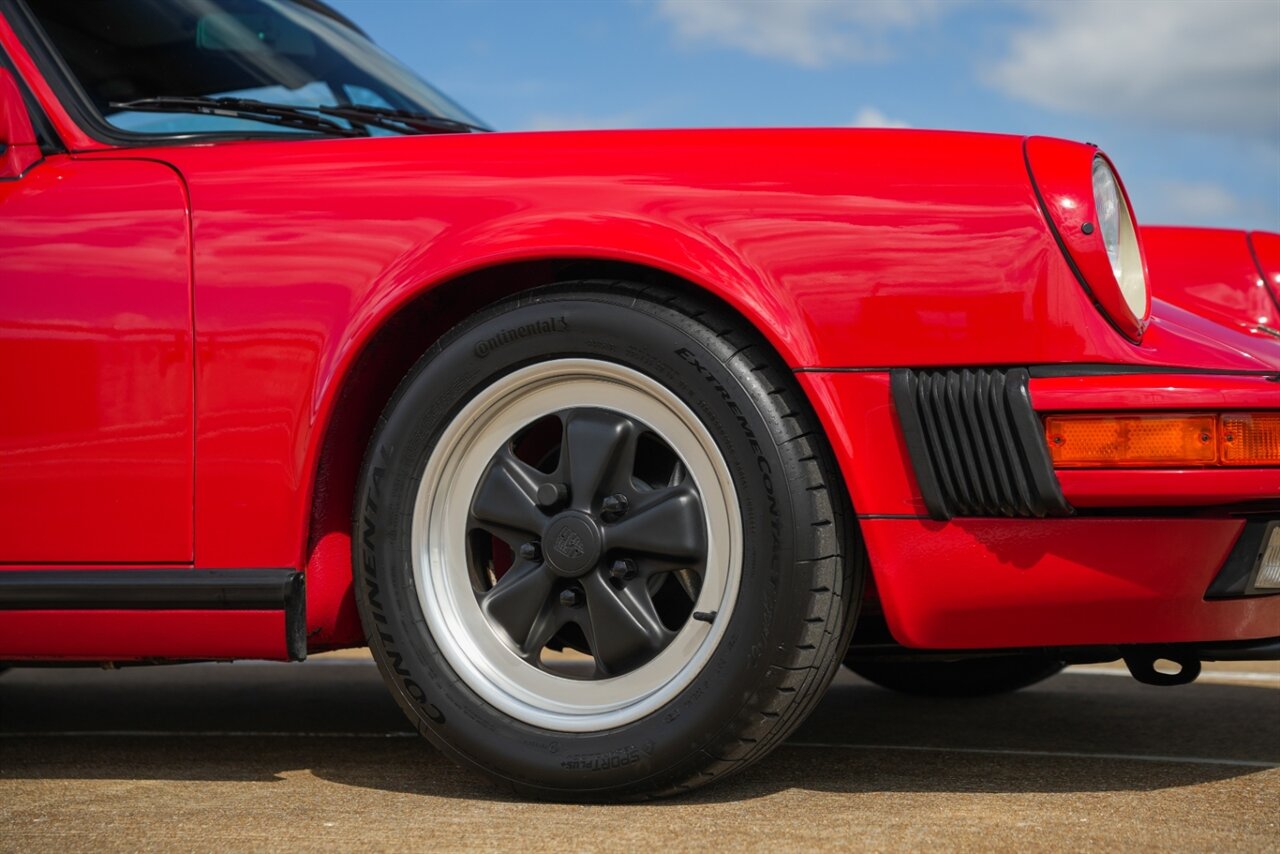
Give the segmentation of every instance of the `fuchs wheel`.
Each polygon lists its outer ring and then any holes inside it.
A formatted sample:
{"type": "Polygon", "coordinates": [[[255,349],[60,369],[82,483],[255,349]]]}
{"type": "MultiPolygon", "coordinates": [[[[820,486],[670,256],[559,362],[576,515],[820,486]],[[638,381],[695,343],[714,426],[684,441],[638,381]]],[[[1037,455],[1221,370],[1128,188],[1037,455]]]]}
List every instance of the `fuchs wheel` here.
{"type": "Polygon", "coordinates": [[[499,305],[457,328],[429,350],[390,401],[368,450],[356,501],[356,597],[373,652],[397,700],[422,732],[448,754],[527,795],[557,799],[614,800],[677,792],[729,774],[765,754],[797,726],[824,692],[848,643],[863,574],[862,558],[826,442],[784,366],[742,322],[674,293],[618,283],[580,282],[551,287],[499,305]]]}
{"type": "Polygon", "coordinates": [[[939,697],[976,697],[1012,692],[1047,679],[1061,671],[1066,666],[1063,662],[1043,656],[1029,654],[985,657],[952,661],[849,661],[848,666],[857,674],[881,687],[913,695],[939,697]]]}

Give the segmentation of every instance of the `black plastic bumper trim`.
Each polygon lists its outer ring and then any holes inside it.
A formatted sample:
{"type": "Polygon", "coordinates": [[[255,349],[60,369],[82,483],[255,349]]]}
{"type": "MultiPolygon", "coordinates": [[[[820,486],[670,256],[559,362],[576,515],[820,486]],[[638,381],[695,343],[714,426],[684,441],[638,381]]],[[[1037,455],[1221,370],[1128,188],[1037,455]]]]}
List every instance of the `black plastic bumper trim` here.
{"type": "Polygon", "coordinates": [[[1264,552],[1273,532],[1280,527],[1280,519],[1262,519],[1247,521],[1230,554],[1204,595],[1207,600],[1215,600],[1262,596],[1280,595],[1280,589],[1254,587],[1254,583],[1264,552]]]}
{"type": "Polygon", "coordinates": [[[846,661],[958,661],[967,659],[1035,655],[1072,664],[1097,664],[1141,656],[1152,659],[1189,660],[1217,662],[1228,661],[1280,661],[1280,638],[1191,643],[1098,645],[1055,647],[1030,647],[979,649],[915,649],[898,645],[890,637],[889,641],[853,643],[846,656],[846,661]]]}
{"type": "Polygon", "coordinates": [[[1048,454],[1040,422],[1031,405],[1028,389],[1029,374],[1025,368],[1003,369],[961,369],[934,371],[901,369],[890,372],[891,390],[906,444],[924,501],[932,519],[942,521],[955,517],[1034,517],[1069,516],[1073,512],[1063,495],[1048,454]]]}
{"type": "Polygon", "coordinates": [[[1256,640],[1178,645],[1181,650],[1204,661],[1267,661],[1280,660],[1280,637],[1256,640]]]}
{"type": "Polygon", "coordinates": [[[286,648],[291,659],[300,660],[306,658],[306,623],[305,576],[291,569],[209,570],[171,569],[139,570],[48,570],[0,571],[0,610],[244,610],[283,611],[285,618],[286,648]]]}

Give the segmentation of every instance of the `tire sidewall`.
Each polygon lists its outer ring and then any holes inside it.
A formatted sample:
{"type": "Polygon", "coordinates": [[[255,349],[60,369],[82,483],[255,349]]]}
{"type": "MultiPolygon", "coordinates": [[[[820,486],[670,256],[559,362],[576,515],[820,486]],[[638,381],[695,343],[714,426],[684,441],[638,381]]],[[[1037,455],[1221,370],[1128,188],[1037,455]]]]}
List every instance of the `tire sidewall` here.
{"type": "Polygon", "coordinates": [[[581,792],[653,788],[653,778],[686,776],[683,769],[734,736],[733,723],[766,679],[783,622],[805,609],[806,585],[787,577],[795,559],[796,521],[787,485],[798,481],[780,448],[780,420],[762,413],[756,401],[767,400],[767,389],[753,388],[750,365],[735,363],[729,344],[672,309],[627,295],[590,294],[559,290],[501,305],[462,325],[430,350],[400,386],[371,443],[356,505],[354,558],[357,601],[376,658],[402,707],[437,746],[523,788],[553,792],[562,786],[581,792]],[[562,358],[596,358],[633,368],[661,383],[689,406],[714,437],[729,468],[740,504],[743,530],[742,575],[729,626],[702,671],[670,702],[647,717],[610,730],[582,734],[544,730],[509,717],[483,700],[454,673],[429,630],[419,602],[410,545],[415,501],[427,460],[445,426],[477,392],[506,374],[536,362],[562,358]]]}

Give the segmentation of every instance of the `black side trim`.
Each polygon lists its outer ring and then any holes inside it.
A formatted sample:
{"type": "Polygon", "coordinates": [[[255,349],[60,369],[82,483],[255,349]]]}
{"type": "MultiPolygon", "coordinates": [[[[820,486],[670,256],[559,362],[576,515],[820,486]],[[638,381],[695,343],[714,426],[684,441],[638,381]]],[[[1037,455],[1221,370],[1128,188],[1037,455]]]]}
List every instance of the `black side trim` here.
{"type": "Polygon", "coordinates": [[[933,519],[944,520],[957,516],[1038,517],[1072,515],[1050,462],[1039,420],[1031,406],[1028,388],[1029,374],[1025,368],[922,371],[903,369],[891,371],[891,390],[924,501],[933,519]]]}
{"type": "Polygon", "coordinates": [[[292,661],[304,661],[307,656],[307,632],[305,574],[289,570],[291,577],[284,592],[285,637],[287,654],[292,661]]]}
{"type": "Polygon", "coordinates": [[[52,570],[0,572],[0,610],[39,610],[43,609],[76,610],[132,609],[151,610],[283,610],[289,600],[303,591],[302,574],[288,569],[253,570],[52,570]]]}
{"type": "Polygon", "coordinates": [[[216,570],[160,569],[149,570],[47,570],[0,571],[0,610],[259,610],[284,612],[286,649],[291,660],[306,659],[306,603],[304,574],[290,569],[216,570]]]}
{"type": "Polygon", "coordinates": [[[1205,599],[1211,600],[1273,595],[1280,595],[1280,589],[1257,589],[1253,584],[1256,572],[1273,531],[1280,527],[1280,519],[1249,520],[1226,561],[1206,592],[1205,599]]]}

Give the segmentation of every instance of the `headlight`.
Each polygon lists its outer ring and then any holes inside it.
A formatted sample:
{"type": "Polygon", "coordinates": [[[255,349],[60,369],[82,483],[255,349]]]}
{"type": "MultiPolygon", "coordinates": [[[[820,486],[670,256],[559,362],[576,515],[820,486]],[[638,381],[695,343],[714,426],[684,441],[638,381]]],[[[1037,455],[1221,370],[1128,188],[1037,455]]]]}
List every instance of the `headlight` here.
{"type": "Polygon", "coordinates": [[[1147,325],[1150,302],[1140,235],[1124,187],[1108,159],[1094,147],[1061,140],[1033,137],[1024,143],[1027,163],[1042,209],[1077,279],[1104,316],[1122,333],[1135,342],[1140,340],[1147,325]]]}
{"type": "Polygon", "coordinates": [[[1114,277],[1119,286],[1127,306],[1135,317],[1144,318],[1147,308],[1147,288],[1140,255],[1137,250],[1135,230],[1128,206],[1119,188],[1115,173],[1103,157],[1095,155],[1092,170],[1093,195],[1099,230],[1114,277]]]}
{"type": "Polygon", "coordinates": [[[1094,157],[1092,175],[1094,200],[1099,223],[1099,228],[1114,275],[1118,282],[1122,280],[1122,270],[1119,243],[1121,202],[1114,175],[1103,159],[1094,157]]]}

